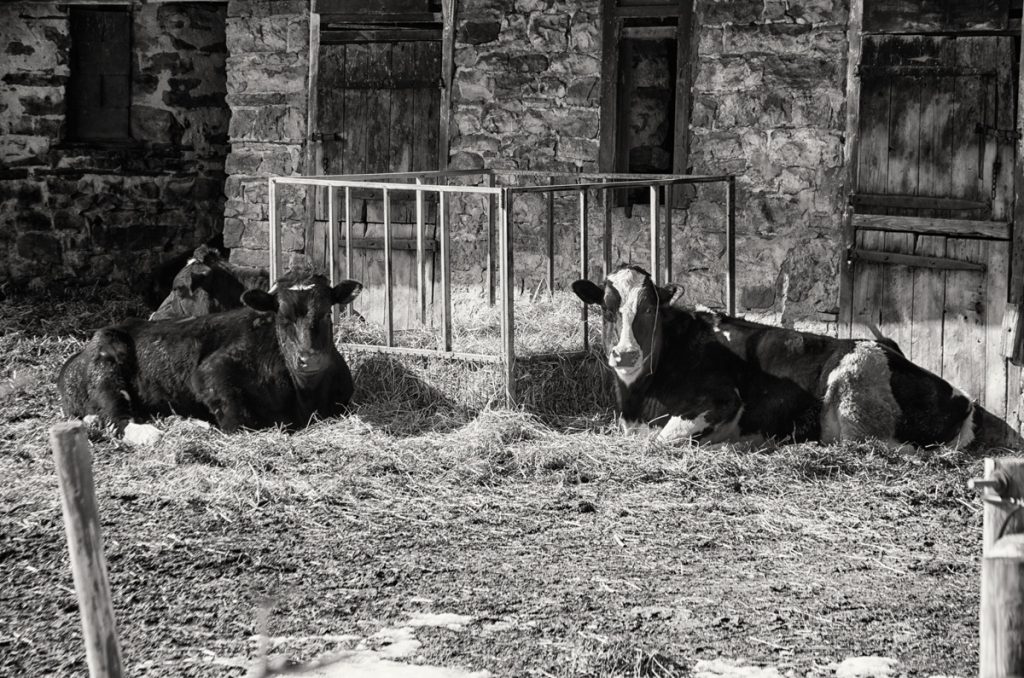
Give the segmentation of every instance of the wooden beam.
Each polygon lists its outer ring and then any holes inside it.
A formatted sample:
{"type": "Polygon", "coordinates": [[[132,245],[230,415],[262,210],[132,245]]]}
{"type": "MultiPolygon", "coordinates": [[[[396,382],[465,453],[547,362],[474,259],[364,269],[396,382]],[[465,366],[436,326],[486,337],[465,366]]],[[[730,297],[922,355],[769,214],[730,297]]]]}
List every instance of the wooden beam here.
{"type": "Polygon", "coordinates": [[[443,13],[433,12],[409,13],[389,13],[385,12],[369,14],[363,13],[334,13],[324,11],[320,12],[322,25],[331,27],[344,26],[352,24],[365,24],[371,21],[375,24],[442,24],[443,13]]]}
{"type": "MultiPolygon", "coordinates": [[[[695,52],[696,42],[692,39],[693,27],[693,0],[681,0],[682,10],[676,28],[677,49],[676,54],[675,110],[672,171],[676,174],[685,174],[689,165],[690,136],[689,131],[692,108],[692,96],[693,64],[696,63],[695,52]]],[[[668,205],[669,209],[684,199],[685,190],[672,190],[673,205],[668,205]]]]}
{"type": "MultiPolygon", "coordinates": [[[[380,237],[353,237],[351,240],[351,248],[354,250],[384,250],[384,238],[380,237]]],[[[415,251],[417,248],[417,242],[415,238],[391,238],[391,250],[415,251]]],[[[424,238],[424,251],[439,251],[439,246],[438,241],[433,238],[424,238]]],[[[339,247],[346,245],[349,241],[346,238],[342,237],[338,239],[339,247]]]]}
{"type": "MultiPolygon", "coordinates": [[[[861,62],[862,42],[863,0],[850,0],[850,5],[847,35],[848,47],[846,78],[846,133],[844,146],[845,180],[844,190],[848,197],[857,191],[857,172],[859,141],[861,84],[858,70],[861,62]]],[[[853,306],[853,263],[846,257],[840,257],[840,276],[838,329],[841,335],[852,336],[853,306]]],[[[844,215],[841,239],[841,251],[851,251],[855,244],[855,227],[853,223],[853,206],[848,200],[844,215]]]]}
{"type": "Polygon", "coordinates": [[[998,240],[1010,240],[1010,224],[1006,222],[934,218],[908,217],[888,215],[857,214],[852,217],[853,228],[857,229],[934,234],[965,238],[986,238],[998,240]]]}
{"type": "MultiPolygon", "coordinates": [[[[323,174],[323,168],[320,164],[322,149],[322,143],[313,139],[318,138],[318,100],[317,95],[320,43],[320,32],[319,14],[311,13],[309,17],[309,48],[308,55],[309,63],[307,83],[307,124],[304,154],[304,175],[323,174]]],[[[314,244],[316,233],[315,213],[319,195],[323,192],[320,188],[307,188],[304,197],[305,207],[303,215],[304,248],[307,256],[317,256],[314,244]]],[[[321,260],[313,263],[320,264],[321,260]]]]}
{"type": "Polygon", "coordinates": [[[871,263],[903,265],[912,267],[950,270],[962,270],[984,272],[987,267],[983,264],[941,257],[924,256],[853,248],[849,252],[848,261],[859,261],[871,263]]]}
{"type": "Polygon", "coordinates": [[[679,16],[682,12],[681,7],[677,4],[671,5],[627,6],[613,7],[613,15],[622,18],[651,18],[674,17],[679,16]]]}
{"type": "MultiPolygon", "coordinates": [[[[1009,303],[1019,305],[1024,303],[1024,235],[1024,134],[1017,141],[1013,175],[1014,179],[1014,194],[1010,273],[1009,286],[1009,303]]],[[[1016,128],[1021,129],[1024,124],[1024,68],[1019,72],[1016,128]]],[[[1024,50],[1021,50],[1020,65],[1024,67],[1024,50]]],[[[1022,340],[1015,337],[1014,341],[1019,344],[1022,340]]],[[[1018,393],[1010,396],[1017,397],[1018,393]]]]}
{"type": "Polygon", "coordinates": [[[960,210],[979,210],[986,209],[990,206],[990,202],[972,200],[923,196],[855,193],[850,196],[851,203],[856,207],[866,206],[905,209],[960,210]]]}
{"type": "Polygon", "coordinates": [[[54,425],[50,430],[50,440],[59,488],[72,574],[77,596],[87,663],[91,678],[121,678],[123,674],[120,648],[116,628],[108,574],[103,549],[102,529],[98,514],[92,468],[92,452],[81,420],[54,425]]]}
{"type": "Polygon", "coordinates": [[[325,30],[320,33],[320,43],[325,44],[343,44],[350,43],[436,41],[442,40],[442,30],[430,28],[416,29],[392,28],[367,28],[363,29],[351,29],[325,30]]]}
{"type": "Polygon", "coordinates": [[[442,88],[440,100],[440,105],[438,145],[438,167],[442,172],[448,168],[449,160],[449,140],[453,82],[454,74],[454,39],[456,15],[456,0],[442,0],[442,18],[443,22],[442,37],[441,81],[442,88]]]}
{"type": "Polygon", "coordinates": [[[624,26],[621,30],[621,35],[623,38],[656,40],[661,39],[671,39],[677,36],[678,29],[674,26],[624,26]]]}
{"type": "Polygon", "coordinates": [[[599,156],[599,168],[601,172],[613,172],[616,168],[616,132],[618,124],[618,78],[620,23],[614,15],[615,0],[601,0],[602,51],[601,72],[601,86],[599,156]]]}

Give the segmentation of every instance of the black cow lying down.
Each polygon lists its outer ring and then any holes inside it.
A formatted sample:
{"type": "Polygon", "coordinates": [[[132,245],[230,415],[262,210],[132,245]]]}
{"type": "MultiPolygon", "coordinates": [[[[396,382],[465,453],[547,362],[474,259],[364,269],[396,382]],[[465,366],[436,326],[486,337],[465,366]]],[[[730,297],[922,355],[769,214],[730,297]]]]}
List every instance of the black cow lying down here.
{"type": "Polygon", "coordinates": [[[688,309],[676,303],[681,289],[655,286],[647,272],[636,266],[623,266],[607,277],[603,288],[585,279],[574,282],[573,289],[584,302],[601,306],[604,316],[604,340],[608,364],[614,370],[620,422],[627,431],[646,424],[660,427],[662,440],[693,439],[708,442],[778,440],[800,441],[879,440],[892,444],[965,446],[973,440],[977,417],[973,401],[941,378],[912,363],[886,342],[840,339],[759,324],[713,312],[688,309]]]}
{"type": "Polygon", "coordinates": [[[349,402],[354,388],[349,368],[334,344],[330,312],[332,305],[348,303],[362,290],[362,284],[348,279],[332,288],[320,274],[280,280],[274,291],[248,290],[241,296],[246,308],[189,319],[148,322],[136,320],[98,330],[83,350],[64,363],[57,381],[66,416],[97,415],[136,442],[153,442],[159,433],[153,427],[136,423],[150,416],[171,413],[208,420],[229,433],[241,427],[259,428],[282,424],[293,428],[305,426],[313,415],[327,417],[341,413],[349,402]]]}
{"type": "Polygon", "coordinates": [[[192,256],[175,275],[169,291],[155,312],[150,315],[150,320],[195,317],[242,307],[241,295],[248,289],[266,290],[269,285],[268,273],[262,269],[251,269],[233,265],[223,259],[217,249],[203,245],[195,249],[192,256]]]}

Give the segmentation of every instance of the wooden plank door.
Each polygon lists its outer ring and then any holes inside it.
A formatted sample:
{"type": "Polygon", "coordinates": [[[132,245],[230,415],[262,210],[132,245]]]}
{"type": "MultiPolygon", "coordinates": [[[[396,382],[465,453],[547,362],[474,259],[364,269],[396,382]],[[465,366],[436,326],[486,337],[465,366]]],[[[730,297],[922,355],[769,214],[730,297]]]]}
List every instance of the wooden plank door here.
{"type": "MultiPolygon", "coordinates": [[[[321,44],[317,84],[317,128],[312,140],[317,173],[328,175],[438,170],[438,137],[440,122],[441,42],[422,40],[360,41],[321,44]]],[[[353,222],[353,270],[344,274],[364,283],[364,290],[353,306],[367,321],[383,323],[385,315],[384,297],[383,206],[381,191],[352,191],[351,217],[353,222]]],[[[415,241],[417,220],[413,193],[395,193],[391,200],[394,327],[399,330],[419,326],[415,241]]],[[[428,196],[425,208],[426,234],[428,247],[426,265],[428,307],[434,295],[436,200],[428,196]]],[[[313,248],[314,259],[324,258],[327,225],[326,194],[323,190],[317,198],[313,248]]],[[[337,192],[338,242],[344,246],[344,192],[337,192]]]]}
{"type": "Polygon", "coordinates": [[[1017,48],[1012,37],[997,36],[867,34],[862,42],[859,140],[853,206],[854,247],[849,254],[853,271],[851,307],[842,310],[853,336],[872,336],[866,326],[871,322],[896,341],[908,357],[956,385],[998,415],[1005,416],[1007,405],[1007,369],[1002,322],[1007,300],[1013,191],[1014,142],[1007,130],[1014,129],[1016,91],[1012,68],[1017,48]]]}

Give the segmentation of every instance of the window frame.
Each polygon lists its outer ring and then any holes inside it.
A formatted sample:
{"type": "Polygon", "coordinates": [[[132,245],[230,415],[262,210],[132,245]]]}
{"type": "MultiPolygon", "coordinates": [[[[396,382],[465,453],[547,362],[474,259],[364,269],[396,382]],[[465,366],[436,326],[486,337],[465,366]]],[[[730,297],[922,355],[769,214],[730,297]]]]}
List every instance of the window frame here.
{"type": "MultiPolygon", "coordinates": [[[[600,172],[613,173],[627,172],[628,150],[623,148],[623,126],[628,120],[628,104],[619,96],[622,84],[621,51],[623,38],[629,38],[632,26],[626,26],[626,21],[642,24],[644,19],[657,20],[648,22],[652,25],[673,28],[677,51],[676,59],[672,174],[685,174],[689,166],[690,125],[692,94],[692,68],[694,61],[693,23],[694,19],[694,0],[650,0],[648,4],[638,5],[628,0],[602,0],[602,19],[601,101],[600,105],[601,125],[598,163],[600,172]],[[665,19],[676,19],[674,26],[665,26],[665,19]]],[[[674,205],[680,204],[683,197],[681,191],[674,191],[674,205]]]]}
{"type": "Polygon", "coordinates": [[[69,45],[68,56],[69,75],[65,91],[65,121],[62,147],[119,148],[136,146],[140,143],[134,138],[132,130],[131,113],[133,97],[134,43],[134,12],[131,3],[106,2],[102,3],[83,3],[67,3],[69,45]],[[127,83],[125,99],[126,120],[123,133],[116,136],[101,136],[83,135],[80,126],[76,125],[77,113],[71,108],[77,81],[81,87],[82,76],[95,75],[92,71],[83,73],[80,62],[76,57],[76,51],[81,48],[81,40],[76,40],[73,15],[87,13],[113,13],[122,14],[127,21],[126,52],[124,56],[127,66],[127,83]]]}

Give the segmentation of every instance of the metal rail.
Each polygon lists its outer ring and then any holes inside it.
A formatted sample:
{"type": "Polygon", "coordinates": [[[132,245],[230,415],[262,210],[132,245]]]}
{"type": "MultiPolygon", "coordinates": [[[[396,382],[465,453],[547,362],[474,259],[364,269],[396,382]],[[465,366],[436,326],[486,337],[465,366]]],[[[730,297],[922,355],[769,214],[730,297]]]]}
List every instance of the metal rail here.
{"type": "MultiPolygon", "coordinates": [[[[353,189],[378,193],[383,197],[386,345],[344,344],[349,348],[363,351],[498,363],[503,366],[507,401],[515,402],[515,300],[513,203],[517,194],[546,193],[546,276],[549,295],[555,287],[554,197],[558,193],[574,193],[578,209],[579,275],[585,279],[590,274],[590,193],[602,193],[602,274],[609,275],[612,262],[612,207],[616,190],[636,188],[649,190],[649,216],[650,272],[656,284],[671,282],[673,233],[672,204],[677,187],[688,184],[725,183],[726,303],[728,314],[735,314],[735,287],[736,187],[733,175],[655,175],[620,173],[582,173],[570,176],[537,170],[454,170],[438,171],[304,177],[272,177],[268,179],[270,235],[270,278],[277,281],[282,271],[280,185],[328,188],[328,257],[331,285],[339,283],[338,228],[338,189],[344,189],[345,275],[352,277],[353,189]],[[496,287],[501,307],[501,355],[489,355],[453,351],[450,253],[451,229],[448,197],[454,194],[487,196],[485,281],[489,302],[494,306],[496,287]],[[417,316],[424,325],[433,314],[428,312],[425,250],[426,193],[437,196],[437,235],[440,259],[441,329],[440,349],[395,347],[393,296],[391,197],[396,192],[415,193],[417,316]],[[502,178],[536,178],[535,185],[504,185],[502,178]],[[452,178],[476,178],[481,185],[451,184],[452,178]]],[[[584,351],[566,355],[585,355],[589,348],[589,317],[586,305],[581,312],[584,351]]],[[[533,360],[534,356],[520,356],[517,361],[533,360]]]]}

